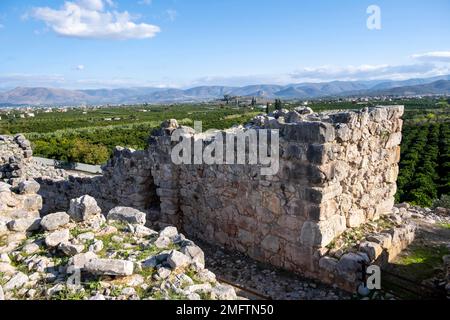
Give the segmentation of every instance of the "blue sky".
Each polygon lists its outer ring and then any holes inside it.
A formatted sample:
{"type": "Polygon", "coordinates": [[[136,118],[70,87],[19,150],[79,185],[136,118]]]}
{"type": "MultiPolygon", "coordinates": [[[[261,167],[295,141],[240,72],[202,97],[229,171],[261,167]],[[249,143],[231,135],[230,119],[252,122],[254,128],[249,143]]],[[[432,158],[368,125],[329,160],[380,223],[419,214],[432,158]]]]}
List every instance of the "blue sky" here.
{"type": "Polygon", "coordinates": [[[67,88],[84,88],[150,86],[188,87],[198,85],[242,85],[260,83],[286,83],[310,81],[385,79],[401,79],[450,74],[450,0],[421,1],[391,0],[383,1],[348,0],[344,1],[318,0],[314,1],[282,0],[75,0],[68,1],[44,0],[15,1],[11,0],[0,0],[0,88],[12,88],[16,86],[47,86],[67,88]],[[370,5],[379,6],[381,15],[381,29],[372,30],[368,28],[366,22],[370,15],[366,11],[370,5]]]}

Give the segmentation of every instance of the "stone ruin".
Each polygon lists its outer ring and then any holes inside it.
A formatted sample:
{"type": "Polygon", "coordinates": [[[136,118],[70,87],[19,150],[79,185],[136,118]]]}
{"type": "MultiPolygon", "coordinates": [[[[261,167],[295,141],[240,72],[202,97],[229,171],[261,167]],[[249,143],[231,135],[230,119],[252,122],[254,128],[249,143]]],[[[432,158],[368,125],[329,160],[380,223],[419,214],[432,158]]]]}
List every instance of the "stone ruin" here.
{"type": "MultiPolygon", "coordinates": [[[[190,128],[178,126],[175,120],[167,121],[151,135],[147,149],[139,151],[117,147],[112,157],[104,167],[102,175],[93,177],[53,177],[35,170],[28,177],[35,178],[41,187],[39,192],[43,198],[42,214],[68,210],[69,200],[86,194],[95,198],[104,213],[117,206],[131,206],[147,213],[147,220],[154,224],[175,226],[189,236],[244,253],[254,259],[353,291],[357,288],[360,261],[373,262],[385,252],[389,261],[414,239],[414,228],[409,226],[395,228],[384,233],[390,239],[389,246],[382,240],[369,242],[360,251],[347,253],[338,258],[329,255],[332,242],[347,230],[358,227],[392,213],[400,153],[403,106],[369,107],[358,111],[334,111],[317,114],[308,108],[299,108],[293,111],[281,110],[266,116],[257,116],[249,124],[223,131],[230,135],[250,129],[278,129],[280,138],[279,169],[277,174],[265,176],[260,175],[261,165],[238,165],[174,164],[171,160],[171,149],[177,142],[170,141],[173,130],[180,128],[185,132],[184,137],[193,141],[202,138],[205,145],[212,142],[205,134],[197,134],[190,128]]],[[[0,169],[3,178],[15,178],[20,159],[13,159],[2,150],[0,169]]],[[[18,136],[1,138],[17,147],[25,160],[32,155],[28,143],[18,136]]]]}

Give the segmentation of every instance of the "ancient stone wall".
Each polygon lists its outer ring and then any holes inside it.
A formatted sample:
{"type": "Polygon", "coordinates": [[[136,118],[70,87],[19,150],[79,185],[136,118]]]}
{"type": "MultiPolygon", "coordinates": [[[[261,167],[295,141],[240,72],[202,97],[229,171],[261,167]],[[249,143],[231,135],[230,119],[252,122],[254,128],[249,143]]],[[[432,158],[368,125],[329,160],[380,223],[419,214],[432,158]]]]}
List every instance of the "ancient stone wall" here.
{"type": "Polygon", "coordinates": [[[153,182],[153,178],[150,169],[150,161],[146,151],[137,151],[120,147],[116,147],[113,155],[106,165],[102,167],[103,174],[98,176],[90,177],[75,177],[71,176],[67,179],[59,179],[39,178],[35,179],[41,184],[40,194],[44,197],[44,206],[42,210],[44,214],[57,211],[66,211],[68,208],[68,200],[88,194],[96,199],[103,212],[107,212],[112,208],[118,205],[134,207],[145,211],[149,213],[149,218],[154,219],[154,209],[158,209],[158,203],[153,182]]]}
{"type": "MultiPolygon", "coordinates": [[[[205,147],[214,142],[214,135],[196,134],[193,129],[179,126],[175,120],[166,121],[150,138],[148,148],[143,151],[116,148],[114,155],[103,169],[103,175],[94,177],[71,177],[57,180],[46,178],[37,179],[44,202],[43,213],[66,210],[69,200],[87,194],[95,198],[104,213],[117,205],[133,207],[147,212],[149,220],[157,220],[161,223],[174,225],[191,237],[195,237],[239,251],[255,259],[289,270],[326,280],[341,281],[327,275],[338,272],[320,259],[328,253],[327,245],[349,228],[355,228],[390,212],[393,206],[400,151],[403,106],[367,108],[357,111],[314,113],[308,108],[293,111],[281,110],[266,116],[258,116],[244,127],[238,127],[221,132],[232,137],[253,128],[259,133],[266,129],[279,129],[279,171],[274,175],[261,175],[262,164],[248,165],[231,164],[227,165],[187,164],[175,165],[171,159],[171,151],[177,142],[172,141],[171,136],[175,129],[182,129],[184,137],[193,143],[200,140],[205,147]]],[[[356,269],[341,267],[343,281],[351,278],[345,272],[356,269]]],[[[344,266],[355,265],[353,257],[349,263],[343,262],[344,266]]]]}
{"type": "Polygon", "coordinates": [[[33,152],[29,141],[22,134],[18,134],[14,136],[0,136],[0,181],[6,181],[16,186],[22,181],[39,177],[45,177],[51,179],[67,178],[69,174],[63,170],[44,165],[32,157],[33,152]]]}
{"type": "MultiPolygon", "coordinates": [[[[280,169],[275,176],[260,176],[260,165],[173,165],[170,160],[171,141],[170,134],[177,124],[172,123],[153,137],[149,153],[154,159],[153,174],[161,204],[161,218],[166,222],[183,228],[187,234],[243,252],[253,258],[287,269],[314,275],[319,269],[318,261],[328,244],[348,228],[353,228],[390,212],[394,203],[400,148],[403,106],[393,107],[373,108],[349,112],[336,112],[303,115],[297,112],[277,112],[277,119],[269,117],[258,117],[248,129],[280,129],[280,169]]],[[[198,139],[190,129],[185,129],[187,136],[198,139]]]]}

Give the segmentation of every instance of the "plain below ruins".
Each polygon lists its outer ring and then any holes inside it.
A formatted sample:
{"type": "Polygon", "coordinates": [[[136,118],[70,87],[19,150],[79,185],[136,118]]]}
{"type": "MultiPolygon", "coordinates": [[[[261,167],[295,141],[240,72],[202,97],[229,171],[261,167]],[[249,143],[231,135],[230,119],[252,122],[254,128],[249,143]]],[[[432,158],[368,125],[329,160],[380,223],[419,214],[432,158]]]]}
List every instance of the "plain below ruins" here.
{"type": "MultiPolygon", "coordinates": [[[[156,243],[167,251],[153,255],[153,266],[165,277],[176,277],[180,273],[166,261],[172,259],[172,266],[180,264],[185,267],[194,263],[194,245],[176,238],[186,236],[242,253],[254,259],[355,293],[361,281],[361,263],[381,265],[395,258],[414,238],[414,226],[405,220],[394,203],[400,153],[403,106],[365,108],[357,111],[338,111],[315,113],[309,108],[298,108],[293,111],[283,110],[256,117],[246,125],[222,131],[227,137],[251,130],[277,129],[279,133],[279,169],[275,175],[261,175],[262,164],[176,164],[171,161],[171,151],[175,144],[171,136],[176,129],[182,130],[185,138],[198,142],[198,135],[192,128],[179,126],[176,120],[165,121],[149,138],[147,149],[138,151],[117,147],[100,176],[73,176],[64,171],[40,165],[33,159],[30,144],[22,135],[0,137],[0,178],[6,182],[1,185],[0,216],[0,232],[13,239],[20,230],[38,230],[39,224],[20,229],[27,212],[42,223],[48,214],[69,213],[70,223],[81,223],[90,217],[80,216],[74,221],[75,214],[92,214],[96,217],[100,213],[110,222],[115,213],[115,220],[126,221],[133,232],[148,234],[141,241],[151,246],[156,243]],[[340,237],[350,230],[362,228],[367,224],[376,225],[375,232],[364,234],[357,248],[341,245],[340,237]],[[156,230],[177,229],[170,237],[162,237],[156,230]],[[36,183],[35,193],[22,190],[28,185],[36,183]],[[135,211],[145,214],[139,219],[135,211]]],[[[78,245],[77,232],[56,228],[61,234],[54,236],[58,242],[62,236],[66,252],[88,254],[90,247],[78,245]]],[[[216,297],[236,297],[222,288],[213,285],[194,292],[213,292],[216,297]]],[[[140,261],[139,245],[133,244],[132,265],[140,261]]],[[[98,232],[107,226],[100,219],[99,226],[93,232],[96,240],[98,232]]],[[[133,267],[122,261],[117,267],[132,271],[133,267]]],[[[202,133],[204,148],[213,141],[202,133]]],[[[100,267],[103,260],[84,265],[93,268],[100,267]]],[[[103,245],[112,239],[103,237],[103,245]]],[[[205,272],[197,265],[196,272],[205,272]]],[[[121,260],[127,261],[127,255],[122,255],[121,260]]],[[[115,259],[112,253],[108,259],[115,259]]],[[[119,238],[130,237],[122,234],[119,238]]]]}

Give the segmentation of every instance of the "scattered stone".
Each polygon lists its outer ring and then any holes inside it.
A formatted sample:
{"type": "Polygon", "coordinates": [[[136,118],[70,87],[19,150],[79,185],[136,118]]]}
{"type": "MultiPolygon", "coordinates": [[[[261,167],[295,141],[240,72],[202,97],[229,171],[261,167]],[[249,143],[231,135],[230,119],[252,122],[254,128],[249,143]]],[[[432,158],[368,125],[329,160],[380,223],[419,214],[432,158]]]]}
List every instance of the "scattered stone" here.
{"type": "Polygon", "coordinates": [[[162,236],[158,237],[154,244],[155,244],[156,247],[160,249],[168,248],[172,243],[172,241],[167,237],[160,237],[162,236]]]}
{"type": "Polygon", "coordinates": [[[171,270],[164,267],[161,267],[157,269],[157,273],[158,275],[161,279],[165,279],[169,277],[171,273],[171,270]]]}
{"type": "Polygon", "coordinates": [[[113,226],[108,225],[104,227],[99,231],[96,234],[98,237],[107,236],[118,232],[117,228],[113,226]]]}
{"type": "Polygon", "coordinates": [[[92,197],[88,195],[81,196],[83,197],[70,200],[70,207],[68,213],[69,215],[74,221],[79,222],[88,220],[91,218],[101,214],[101,208],[97,204],[96,200],[92,197]]]}
{"type": "Polygon", "coordinates": [[[89,251],[91,251],[97,253],[101,251],[104,247],[103,241],[99,240],[96,240],[93,244],[89,246],[89,251]]]}
{"type": "Polygon", "coordinates": [[[171,226],[167,226],[159,233],[160,237],[166,237],[170,239],[171,239],[175,238],[178,234],[178,231],[176,227],[171,226]]]}
{"type": "Polygon", "coordinates": [[[40,219],[38,218],[34,218],[30,217],[32,218],[22,218],[13,220],[8,223],[8,226],[9,230],[17,232],[34,231],[38,230],[40,227],[40,219]]]}
{"type": "Polygon", "coordinates": [[[189,257],[182,253],[176,250],[172,250],[169,254],[167,259],[167,263],[169,264],[172,269],[176,269],[180,268],[181,269],[186,267],[191,263],[191,259],[189,257]]]}
{"type": "Polygon", "coordinates": [[[70,237],[70,233],[68,229],[63,229],[61,230],[53,231],[45,237],[45,244],[49,247],[55,247],[59,245],[60,243],[68,241],[70,237]]]}
{"type": "Polygon", "coordinates": [[[132,287],[127,287],[123,289],[122,288],[121,294],[127,296],[132,296],[136,295],[136,290],[132,287]]]}
{"type": "Polygon", "coordinates": [[[94,233],[90,232],[86,232],[86,233],[79,234],[77,237],[78,240],[84,243],[90,241],[94,240],[95,238],[95,237],[94,233]]]}
{"type": "Polygon", "coordinates": [[[119,221],[128,223],[132,224],[136,224],[145,225],[146,221],[146,214],[140,211],[133,208],[127,207],[116,207],[112,209],[111,209],[108,214],[107,216],[107,220],[112,221],[119,221]]]}
{"type": "Polygon", "coordinates": [[[223,284],[220,284],[216,286],[211,290],[211,296],[213,299],[222,300],[236,300],[237,298],[236,294],[234,290],[231,286],[223,284]]]}
{"type": "Polygon", "coordinates": [[[89,300],[106,300],[105,296],[101,294],[97,293],[97,294],[89,298],[89,300]]]}
{"type": "Polygon", "coordinates": [[[191,244],[181,248],[180,252],[184,254],[189,257],[190,257],[192,262],[197,262],[204,266],[205,264],[205,260],[204,253],[198,246],[191,244]]]}
{"type": "Polygon", "coordinates": [[[9,280],[3,287],[3,289],[5,292],[20,288],[28,282],[28,276],[21,272],[19,272],[9,280]]]}
{"type": "Polygon", "coordinates": [[[62,251],[66,256],[74,256],[84,251],[84,245],[80,244],[79,245],[70,243],[71,242],[61,242],[58,247],[58,249],[62,251]]]}
{"type": "Polygon", "coordinates": [[[139,237],[146,237],[155,235],[159,234],[156,231],[152,230],[151,229],[141,225],[136,225],[134,229],[134,234],[139,237]]]}
{"type": "Polygon", "coordinates": [[[0,262],[11,263],[11,260],[7,253],[1,253],[0,256],[0,262]]]}
{"type": "Polygon", "coordinates": [[[98,275],[103,275],[124,276],[129,276],[133,274],[134,266],[132,262],[124,260],[104,259],[93,259],[86,264],[84,269],[88,272],[98,275]]]}
{"type": "Polygon", "coordinates": [[[69,260],[69,265],[71,265],[73,269],[84,269],[87,263],[95,259],[97,259],[97,255],[95,253],[91,252],[87,252],[85,253],[81,253],[74,256],[69,260]]]}
{"type": "Polygon", "coordinates": [[[7,275],[12,275],[16,273],[16,268],[9,264],[10,263],[0,262],[0,273],[3,273],[7,275]]]}
{"type": "Polygon", "coordinates": [[[197,284],[191,285],[185,288],[185,291],[189,293],[197,293],[201,292],[202,293],[206,293],[211,291],[212,287],[210,283],[205,283],[203,284],[197,284]]]}
{"type": "Polygon", "coordinates": [[[24,246],[22,250],[24,253],[29,255],[35,253],[40,250],[40,248],[38,244],[34,243],[29,243],[24,246]]]}
{"type": "Polygon", "coordinates": [[[41,225],[44,230],[51,231],[57,230],[59,228],[64,226],[69,223],[70,219],[70,217],[67,213],[63,212],[58,212],[56,213],[50,214],[43,217],[41,221],[41,225]]]}

